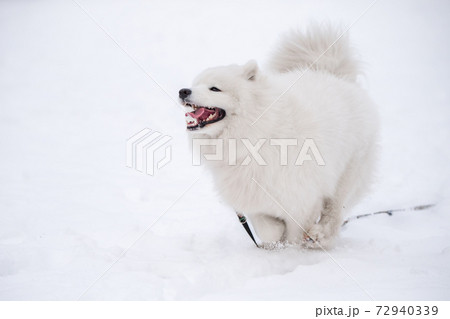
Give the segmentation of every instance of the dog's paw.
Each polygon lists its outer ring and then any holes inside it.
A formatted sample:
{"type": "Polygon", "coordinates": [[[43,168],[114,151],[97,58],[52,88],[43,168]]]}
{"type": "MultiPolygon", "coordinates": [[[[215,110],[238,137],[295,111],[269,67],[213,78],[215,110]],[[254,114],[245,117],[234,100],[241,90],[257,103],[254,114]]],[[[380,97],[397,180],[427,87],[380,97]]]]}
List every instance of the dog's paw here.
{"type": "Polygon", "coordinates": [[[332,240],[329,235],[326,229],[323,225],[319,224],[315,224],[308,231],[304,233],[303,241],[303,245],[308,248],[316,249],[321,248],[325,248],[329,246],[332,240]]]}

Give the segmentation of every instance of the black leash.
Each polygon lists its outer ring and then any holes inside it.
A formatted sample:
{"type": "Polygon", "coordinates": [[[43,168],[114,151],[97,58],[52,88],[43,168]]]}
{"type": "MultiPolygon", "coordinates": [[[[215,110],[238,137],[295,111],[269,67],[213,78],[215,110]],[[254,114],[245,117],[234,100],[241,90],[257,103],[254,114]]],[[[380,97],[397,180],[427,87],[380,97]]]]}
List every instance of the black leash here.
{"type": "MultiPolygon", "coordinates": [[[[434,204],[429,204],[425,205],[420,205],[408,208],[400,209],[396,209],[380,211],[372,213],[363,214],[354,216],[348,218],[343,222],[342,226],[345,226],[348,222],[365,217],[382,214],[386,214],[390,216],[397,212],[416,210],[424,210],[432,207],[436,205],[434,204]]],[[[257,247],[259,248],[259,246],[256,241],[248,224],[245,216],[239,213],[237,213],[239,220],[250,237],[257,247]]]]}
{"type": "Polygon", "coordinates": [[[347,218],[343,223],[342,226],[346,225],[348,222],[365,217],[382,214],[386,214],[390,216],[392,216],[394,212],[399,212],[417,210],[424,210],[432,207],[436,205],[434,204],[428,204],[426,205],[420,205],[412,207],[400,209],[396,209],[380,211],[372,213],[363,214],[347,218]]]}
{"type": "Polygon", "coordinates": [[[259,246],[256,241],[249,226],[247,222],[247,220],[245,216],[239,213],[237,213],[239,220],[250,237],[257,247],[259,248],[259,246]]]}

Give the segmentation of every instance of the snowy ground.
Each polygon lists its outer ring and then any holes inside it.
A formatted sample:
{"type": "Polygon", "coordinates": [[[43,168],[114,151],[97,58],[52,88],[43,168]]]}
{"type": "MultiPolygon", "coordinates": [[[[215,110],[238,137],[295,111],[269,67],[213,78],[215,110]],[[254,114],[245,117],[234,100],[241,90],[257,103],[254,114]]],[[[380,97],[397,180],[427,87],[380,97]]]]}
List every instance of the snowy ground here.
{"type": "Polygon", "coordinates": [[[371,1],[217,1],[78,1],[101,26],[97,25],[73,1],[1,1],[0,9],[0,300],[48,300],[98,299],[170,300],[174,299],[297,300],[379,300],[448,300],[450,296],[450,147],[450,85],[449,58],[450,3],[446,1],[378,1],[350,29],[352,41],[366,63],[365,85],[379,105],[383,126],[378,180],[371,194],[352,214],[436,202],[438,206],[428,211],[408,212],[359,220],[345,226],[336,248],[327,253],[293,248],[277,251],[257,250],[243,231],[232,210],[223,204],[214,192],[210,176],[201,167],[192,167],[184,129],[183,114],[169,97],[102,31],[102,27],[173,97],[203,68],[220,64],[243,63],[252,57],[263,62],[279,34],[290,27],[306,25],[312,19],[338,21],[350,26],[369,5],[371,1]],[[125,166],[125,140],[147,126],[172,136],[173,161],[152,177],[125,166]],[[163,216],[136,242],[137,238],[164,212],[163,216]],[[199,182],[179,198],[197,177],[199,182]],[[135,243],[118,262],[122,252],[135,243]]]}

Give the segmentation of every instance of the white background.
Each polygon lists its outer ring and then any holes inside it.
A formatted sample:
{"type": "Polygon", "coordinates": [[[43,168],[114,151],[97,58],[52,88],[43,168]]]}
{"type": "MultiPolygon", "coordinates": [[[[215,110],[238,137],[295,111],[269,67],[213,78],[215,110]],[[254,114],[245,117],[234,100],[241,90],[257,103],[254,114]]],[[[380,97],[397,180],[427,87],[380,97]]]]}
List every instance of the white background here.
{"type": "Polygon", "coordinates": [[[100,28],[73,1],[1,1],[0,10],[0,300],[195,300],[199,299],[266,300],[370,300],[369,295],[378,300],[447,300],[450,296],[450,201],[450,136],[449,55],[450,6],[448,1],[378,1],[349,29],[351,40],[364,62],[366,76],[363,83],[379,106],[382,122],[382,133],[378,177],[372,193],[354,210],[353,214],[430,203],[439,204],[431,210],[400,213],[390,217],[384,215],[355,221],[344,228],[336,248],[327,253],[293,248],[277,251],[257,250],[244,232],[231,209],[222,203],[206,170],[192,166],[185,133],[184,114],[174,101],[180,88],[189,86],[194,76],[206,67],[257,60],[262,66],[280,34],[292,27],[305,26],[312,20],[327,20],[349,26],[369,7],[371,1],[85,1],[78,1],[99,23],[100,28]],[[173,161],[152,177],[126,167],[125,141],[146,126],[172,136],[173,161]],[[122,50],[126,50],[168,93],[163,92],[122,50]],[[163,216],[117,261],[120,256],[164,211],[163,216]],[[110,33],[122,49],[117,46],[101,28],[110,33]],[[174,203],[198,177],[198,182],[174,203]]]}

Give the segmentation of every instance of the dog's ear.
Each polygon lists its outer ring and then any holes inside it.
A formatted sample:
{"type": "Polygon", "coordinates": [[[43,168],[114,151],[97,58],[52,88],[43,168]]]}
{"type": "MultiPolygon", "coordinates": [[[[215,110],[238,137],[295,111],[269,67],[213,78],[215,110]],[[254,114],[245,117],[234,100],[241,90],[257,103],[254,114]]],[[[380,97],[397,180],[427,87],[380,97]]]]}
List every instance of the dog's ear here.
{"type": "Polygon", "coordinates": [[[244,72],[245,73],[243,73],[246,78],[246,79],[251,81],[255,80],[255,76],[257,75],[259,69],[256,61],[254,60],[250,60],[243,66],[244,72]]]}

